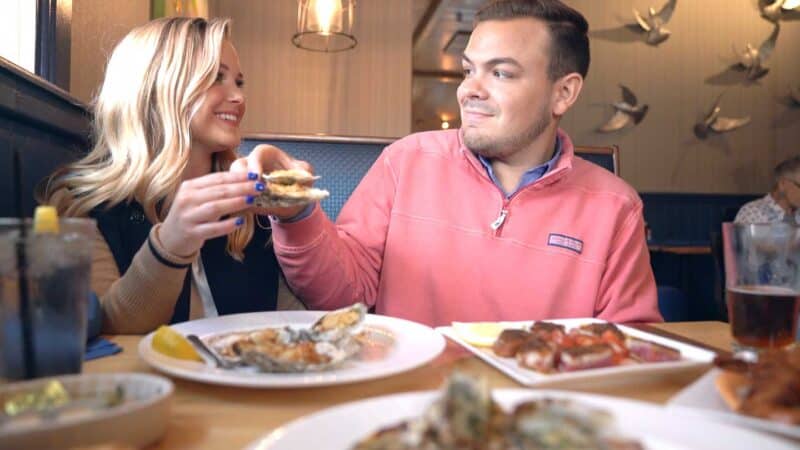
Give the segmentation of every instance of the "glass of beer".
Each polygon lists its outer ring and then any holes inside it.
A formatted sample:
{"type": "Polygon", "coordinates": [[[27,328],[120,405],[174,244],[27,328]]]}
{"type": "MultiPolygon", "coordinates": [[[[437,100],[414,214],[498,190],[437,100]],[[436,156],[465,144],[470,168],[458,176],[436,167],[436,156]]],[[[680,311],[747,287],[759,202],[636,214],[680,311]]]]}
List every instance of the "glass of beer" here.
{"type": "Polygon", "coordinates": [[[800,313],[800,227],[781,222],[768,224],[749,224],[723,223],[723,242],[726,284],[726,294],[729,319],[734,340],[734,352],[739,357],[750,360],[757,359],[760,350],[782,348],[794,342],[800,313]]]}

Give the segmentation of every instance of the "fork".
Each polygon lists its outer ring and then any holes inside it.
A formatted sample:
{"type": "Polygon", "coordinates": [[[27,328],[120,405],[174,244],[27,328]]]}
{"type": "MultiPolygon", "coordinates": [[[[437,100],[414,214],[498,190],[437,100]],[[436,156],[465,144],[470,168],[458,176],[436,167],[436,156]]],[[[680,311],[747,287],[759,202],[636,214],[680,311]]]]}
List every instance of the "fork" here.
{"type": "Polygon", "coordinates": [[[225,369],[231,369],[235,367],[235,364],[221,357],[213,350],[204,343],[197,335],[189,334],[186,337],[198,351],[216,364],[216,366],[225,369]]]}

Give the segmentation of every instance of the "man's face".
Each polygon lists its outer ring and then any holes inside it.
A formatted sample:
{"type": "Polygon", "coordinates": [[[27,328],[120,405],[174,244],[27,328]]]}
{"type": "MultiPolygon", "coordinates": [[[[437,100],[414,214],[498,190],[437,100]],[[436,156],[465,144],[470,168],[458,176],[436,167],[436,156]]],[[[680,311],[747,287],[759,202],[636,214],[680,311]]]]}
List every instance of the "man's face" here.
{"type": "Polygon", "coordinates": [[[464,79],[458,88],[457,95],[460,106],[462,126],[461,131],[465,145],[473,152],[488,158],[508,156],[526,148],[553,122],[553,84],[548,77],[550,38],[546,23],[532,18],[517,18],[509,20],[492,20],[480,23],[475,27],[463,56],[464,79]]]}
{"type": "Polygon", "coordinates": [[[783,177],[780,181],[781,185],[786,200],[793,209],[800,209],[800,176],[793,174],[783,177]]]}

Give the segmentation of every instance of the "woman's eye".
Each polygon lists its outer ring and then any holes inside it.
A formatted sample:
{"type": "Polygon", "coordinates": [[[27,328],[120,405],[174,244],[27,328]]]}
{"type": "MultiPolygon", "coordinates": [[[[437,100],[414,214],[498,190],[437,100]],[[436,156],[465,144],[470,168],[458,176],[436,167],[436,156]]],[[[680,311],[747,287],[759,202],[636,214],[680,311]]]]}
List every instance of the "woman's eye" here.
{"type": "Polygon", "coordinates": [[[215,82],[219,82],[223,81],[224,77],[224,74],[222,72],[218,72],[216,77],[215,82]]]}
{"type": "Polygon", "coordinates": [[[237,87],[242,88],[245,84],[244,80],[238,79],[240,80],[236,80],[236,83],[237,87]]]}

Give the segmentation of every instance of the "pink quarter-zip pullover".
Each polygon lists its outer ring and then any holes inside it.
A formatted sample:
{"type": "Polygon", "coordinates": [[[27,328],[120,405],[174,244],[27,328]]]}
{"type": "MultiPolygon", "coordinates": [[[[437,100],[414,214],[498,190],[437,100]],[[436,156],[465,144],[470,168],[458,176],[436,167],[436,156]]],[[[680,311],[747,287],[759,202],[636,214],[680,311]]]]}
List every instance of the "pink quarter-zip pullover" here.
{"type": "Polygon", "coordinates": [[[376,312],[436,326],[463,321],[534,320],[579,317],[596,317],[615,322],[650,322],[662,320],[657,306],[656,289],[645,241],[641,199],[628,184],[604,169],[575,156],[572,141],[559,129],[562,153],[555,168],[507,199],[474,155],[461,142],[458,130],[415,133],[387,147],[350,197],[334,226],[318,206],[307,218],[291,223],[272,222],[275,250],[291,288],[312,308],[331,309],[359,302],[376,307],[376,312]]]}

